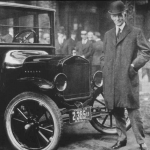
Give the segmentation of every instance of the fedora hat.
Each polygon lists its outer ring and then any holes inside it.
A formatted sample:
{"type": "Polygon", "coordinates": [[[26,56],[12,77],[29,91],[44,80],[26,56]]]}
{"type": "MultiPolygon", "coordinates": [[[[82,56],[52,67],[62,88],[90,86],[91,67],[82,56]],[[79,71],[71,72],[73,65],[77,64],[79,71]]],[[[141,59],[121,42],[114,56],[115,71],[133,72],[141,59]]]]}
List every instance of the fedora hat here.
{"type": "Polygon", "coordinates": [[[115,1],[111,3],[108,13],[109,11],[109,14],[118,14],[123,12],[124,10],[125,12],[125,6],[123,2],[121,1],[115,1]]]}
{"type": "Polygon", "coordinates": [[[83,35],[87,34],[87,31],[83,30],[82,29],[81,34],[85,34],[83,35]]]}
{"type": "Polygon", "coordinates": [[[71,30],[71,33],[72,35],[76,35],[77,33],[75,30],[71,30]]]}
{"type": "Polygon", "coordinates": [[[62,25],[61,28],[60,26],[57,33],[65,34],[65,29],[62,25]]]}

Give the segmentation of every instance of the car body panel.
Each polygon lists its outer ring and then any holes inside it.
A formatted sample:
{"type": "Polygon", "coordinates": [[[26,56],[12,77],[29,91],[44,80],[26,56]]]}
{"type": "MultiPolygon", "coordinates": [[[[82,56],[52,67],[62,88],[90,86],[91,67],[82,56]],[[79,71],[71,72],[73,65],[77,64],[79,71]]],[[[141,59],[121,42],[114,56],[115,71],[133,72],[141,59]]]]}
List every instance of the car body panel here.
{"type": "Polygon", "coordinates": [[[53,99],[56,104],[61,107],[66,107],[65,103],[69,105],[67,106],[74,105],[73,102],[79,101],[83,102],[87,100],[92,97],[91,83],[90,79],[90,65],[88,60],[79,56],[65,55],[62,54],[58,55],[55,54],[55,38],[54,34],[55,28],[55,10],[51,9],[32,6],[23,5],[21,4],[0,2],[1,13],[0,20],[0,31],[3,35],[6,31],[5,27],[6,28],[13,28],[14,36],[12,42],[0,42],[0,94],[5,100],[5,96],[8,97],[8,102],[13,97],[18,94],[25,91],[33,91],[40,92],[48,96],[53,99]],[[59,91],[56,86],[54,79],[59,74],[64,74],[67,79],[67,85],[65,91],[59,91]],[[50,43],[44,44],[40,42],[41,30],[43,35],[43,33],[48,32],[50,36],[50,43]],[[30,32],[35,34],[31,37],[34,38],[33,43],[27,42],[28,34],[30,37],[30,32]],[[8,23],[4,20],[9,20],[8,23]]]}

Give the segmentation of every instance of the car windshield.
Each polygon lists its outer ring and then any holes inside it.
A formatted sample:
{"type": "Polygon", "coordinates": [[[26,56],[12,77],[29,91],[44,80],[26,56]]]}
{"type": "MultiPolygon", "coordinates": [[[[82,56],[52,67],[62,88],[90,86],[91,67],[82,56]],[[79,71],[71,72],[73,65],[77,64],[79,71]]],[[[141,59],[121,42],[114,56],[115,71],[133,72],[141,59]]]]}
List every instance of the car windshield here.
{"type": "Polygon", "coordinates": [[[5,44],[3,43],[12,44],[17,44],[15,43],[22,44],[48,44],[53,45],[53,39],[52,39],[54,35],[53,35],[51,22],[52,18],[51,19],[50,11],[46,11],[38,9],[31,9],[16,7],[4,6],[0,6],[0,44],[5,44]]]}

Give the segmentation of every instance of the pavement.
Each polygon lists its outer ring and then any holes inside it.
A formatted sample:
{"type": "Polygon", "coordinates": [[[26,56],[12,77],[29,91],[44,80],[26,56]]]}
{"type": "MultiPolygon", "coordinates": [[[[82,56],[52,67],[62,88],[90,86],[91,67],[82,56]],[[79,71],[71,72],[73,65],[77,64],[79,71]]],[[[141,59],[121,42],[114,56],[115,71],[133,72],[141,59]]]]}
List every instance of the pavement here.
{"type": "Polygon", "coordinates": [[[150,93],[150,82],[148,82],[148,79],[146,75],[141,81],[141,84],[140,95],[147,93],[150,93]]]}
{"type": "MultiPolygon", "coordinates": [[[[111,150],[110,146],[111,147],[116,141],[117,137],[117,135],[106,135],[102,134],[94,129],[89,122],[83,122],[85,123],[80,123],[72,125],[65,125],[64,128],[64,133],[61,139],[58,150],[111,150]]],[[[145,141],[149,149],[150,149],[150,102],[150,83],[148,83],[148,80],[146,75],[145,77],[140,80],[141,85],[140,92],[140,100],[141,106],[140,110],[142,115],[143,120],[143,124],[145,131],[145,141]]],[[[139,147],[139,146],[136,141],[133,133],[132,128],[128,131],[127,132],[127,137],[128,137],[127,141],[128,141],[126,146],[119,149],[120,150],[140,150],[139,147]]]]}

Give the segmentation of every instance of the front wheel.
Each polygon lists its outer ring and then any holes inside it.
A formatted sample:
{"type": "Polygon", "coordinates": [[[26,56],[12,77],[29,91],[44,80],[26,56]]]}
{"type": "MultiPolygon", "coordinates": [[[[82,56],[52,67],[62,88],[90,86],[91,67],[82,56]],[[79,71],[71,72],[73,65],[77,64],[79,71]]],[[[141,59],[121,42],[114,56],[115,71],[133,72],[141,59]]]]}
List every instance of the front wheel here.
{"type": "MultiPolygon", "coordinates": [[[[105,106],[105,102],[102,95],[100,95],[94,100],[93,107],[93,114],[97,112],[99,112],[98,117],[92,118],[92,120],[90,122],[93,127],[97,130],[102,133],[109,134],[116,134],[117,132],[115,119],[112,113],[107,110],[105,106]]],[[[125,109],[126,123],[126,129],[129,130],[131,126],[131,124],[126,110],[125,109]]]]}
{"type": "Polygon", "coordinates": [[[53,150],[57,147],[62,131],[62,121],[60,112],[57,106],[49,97],[35,93],[29,92],[25,92],[20,94],[11,100],[7,107],[6,111],[5,112],[5,125],[6,131],[8,138],[15,149],[20,150],[53,150]]]}

